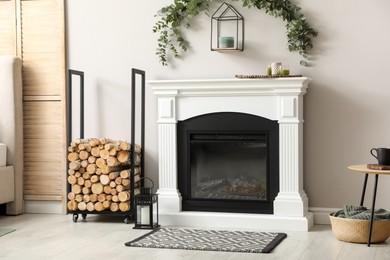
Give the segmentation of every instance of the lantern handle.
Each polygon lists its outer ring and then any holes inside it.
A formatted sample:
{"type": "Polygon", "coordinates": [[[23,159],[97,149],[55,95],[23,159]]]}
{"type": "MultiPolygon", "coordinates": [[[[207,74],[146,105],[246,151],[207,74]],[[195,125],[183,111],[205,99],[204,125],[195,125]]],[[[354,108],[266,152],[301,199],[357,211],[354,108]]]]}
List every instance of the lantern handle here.
{"type": "Polygon", "coordinates": [[[148,177],[145,176],[141,178],[140,181],[144,179],[148,179],[152,184],[152,187],[149,189],[153,189],[154,187],[154,183],[152,179],[148,177]]]}

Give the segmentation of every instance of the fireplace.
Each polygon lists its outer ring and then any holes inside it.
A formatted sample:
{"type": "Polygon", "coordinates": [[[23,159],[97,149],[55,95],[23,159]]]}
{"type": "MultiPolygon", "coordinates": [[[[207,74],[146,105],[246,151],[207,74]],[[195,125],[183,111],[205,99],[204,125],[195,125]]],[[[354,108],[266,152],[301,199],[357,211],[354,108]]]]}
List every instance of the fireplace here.
{"type": "Polygon", "coordinates": [[[177,127],[178,162],[178,179],[179,191],[182,197],[182,211],[225,212],[256,213],[273,214],[273,202],[279,190],[278,145],[278,123],[258,116],[240,113],[223,112],[203,115],[178,122],[177,127]]]}
{"type": "MultiPolygon", "coordinates": [[[[182,226],[278,230],[309,230],[313,223],[313,214],[308,211],[308,200],[303,183],[303,99],[311,79],[304,77],[293,77],[289,78],[249,79],[160,80],[148,81],[157,98],[158,114],[158,124],[159,205],[161,224],[182,226]],[[226,177],[234,180],[221,181],[217,178],[208,178],[212,173],[206,171],[207,157],[222,161],[229,157],[234,157],[236,153],[227,153],[220,155],[220,152],[230,148],[236,150],[243,148],[252,150],[239,159],[257,157],[249,154],[253,152],[261,158],[255,168],[265,168],[267,172],[251,180],[255,173],[251,173],[246,178],[230,173],[226,177]],[[270,129],[241,129],[242,121],[223,119],[224,123],[220,123],[213,116],[248,118],[250,122],[260,121],[273,125],[270,129]],[[197,125],[207,125],[199,130],[190,126],[191,131],[181,134],[182,124],[187,125],[193,122],[197,125]],[[216,193],[205,195],[201,189],[211,185],[217,185],[216,193]],[[228,202],[221,206],[217,204],[208,205],[210,196],[218,202],[228,202]],[[178,149],[178,143],[187,142],[195,146],[190,147],[178,149]],[[244,202],[252,206],[235,208],[244,202]],[[227,205],[239,202],[234,206],[227,209],[227,205]],[[198,163],[190,163],[192,156],[198,163]],[[256,183],[251,189],[248,183],[256,183]],[[213,147],[208,143],[221,144],[213,147]],[[188,175],[188,171],[193,171],[194,175],[188,175]],[[272,135],[278,139],[273,142],[272,135]],[[252,196],[247,192],[252,189],[252,196]],[[263,187],[264,182],[270,185],[263,187]],[[264,155],[267,148],[269,153],[264,155]],[[273,187],[272,182],[278,183],[273,187]],[[247,189],[242,191],[245,184],[247,189]],[[193,177],[195,182],[191,183],[193,177]]],[[[222,167],[231,168],[216,164],[214,168],[222,167]]],[[[241,167],[234,164],[230,167],[241,167]]]]}

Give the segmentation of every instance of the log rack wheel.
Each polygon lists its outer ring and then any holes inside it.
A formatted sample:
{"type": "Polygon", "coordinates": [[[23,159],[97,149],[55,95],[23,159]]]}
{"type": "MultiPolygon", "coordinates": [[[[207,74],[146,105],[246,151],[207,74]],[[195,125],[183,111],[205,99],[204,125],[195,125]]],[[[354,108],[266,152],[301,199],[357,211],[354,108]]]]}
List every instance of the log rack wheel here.
{"type": "MultiPolygon", "coordinates": [[[[135,169],[135,162],[139,159],[139,173],[137,177],[139,177],[141,187],[143,186],[144,166],[145,129],[145,71],[133,68],[132,67],[131,76],[131,129],[130,158],[130,175],[127,177],[130,181],[130,209],[124,212],[122,211],[115,212],[105,211],[91,211],[87,212],[79,210],[70,210],[67,208],[67,214],[73,214],[72,220],[75,224],[78,220],[79,214],[82,215],[83,220],[86,220],[87,214],[114,215],[124,216],[124,223],[127,224],[135,220],[135,205],[134,201],[135,191],[134,174],[137,169],[135,169]],[[140,133],[141,137],[140,150],[140,158],[137,158],[138,154],[135,154],[139,148],[135,144],[135,124],[136,102],[136,75],[141,76],[141,95],[140,106],[141,120],[140,133]]],[[[80,139],[84,139],[84,72],[70,69],[68,70],[67,87],[67,113],[66,117],[67,129],[67,145],[69,145],[72,140],[72,76],[80,76],[80,139]]],[[[67,193],[71,192],[71,184],[67,182],[67,193]]],[[[69,163],[67,163],[67,172],[69,172],[69,163]]],[[[70,152],[67,150],[67,155],[69,159],[70,152]]]]}

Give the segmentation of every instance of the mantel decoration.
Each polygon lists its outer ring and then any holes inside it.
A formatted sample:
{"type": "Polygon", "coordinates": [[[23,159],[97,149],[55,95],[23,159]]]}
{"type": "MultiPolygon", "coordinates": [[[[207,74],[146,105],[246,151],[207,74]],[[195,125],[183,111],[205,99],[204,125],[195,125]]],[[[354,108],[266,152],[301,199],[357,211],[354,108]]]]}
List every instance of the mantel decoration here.
{"type": "MultiPolygon", "coordinates": [[[[189,42],[183,38],[181,27],[189,28],[191,19],[203,12],[207,14],[210,4],[215,0],[174,0],[173,4],[163,7],[156,16],[162,17],[153,28],[153,33],[159,33],[158,44],[156,52],[162,65],[168,65],[169,51],[176,59],[189,48],[189,42]]],[[[277,18],[279,17],[286,21],[286,25],[289,51],[296,51],[305,59],[300,61],[300,64],[306,66],[311,51],[313,47],[312,38],[317,36],[318,33],[310,26],[303,14],[300,13],[301,8],[287,0],[241,0],[243,3],[243,7],[254,7],[265,10],[268,14],[277,18]]]]}
{"type": "Polygon", "coordinates": [[[211,41],[210,46],[212,51],[227,51],[236,50],[243,51],[244,47],[244,19],[242,15],[231,5],[224,2],[214,13],[211,18],[211,41]]]}

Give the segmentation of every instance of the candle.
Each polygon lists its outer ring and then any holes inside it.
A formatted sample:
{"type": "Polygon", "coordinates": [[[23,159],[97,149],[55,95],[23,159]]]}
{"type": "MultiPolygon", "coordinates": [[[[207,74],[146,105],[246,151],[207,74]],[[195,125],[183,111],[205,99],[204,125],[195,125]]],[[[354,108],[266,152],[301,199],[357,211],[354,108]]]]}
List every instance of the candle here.
{"type": "Polygon", "coordinates": [[[269,64],[266,70],[266,74],[269,76],[273,75],[272,74],[272,69],[270,65],[269,64]]]}
{"type": "Polygon", "coordinates": [[[141,210],[141,224],[144,225],[150,225],[150,216],[149,207],[142,207],[141,210]]]}
{"type": "Polygon", "coordinates": [[[226,36],[222,37],[219,37],[219,48],[234,48],[234,37],[230,36],[226,36]]]}

